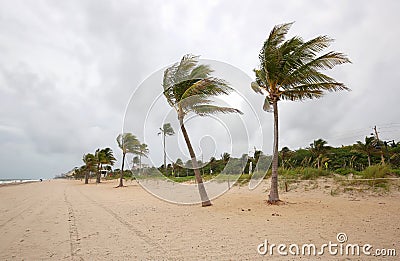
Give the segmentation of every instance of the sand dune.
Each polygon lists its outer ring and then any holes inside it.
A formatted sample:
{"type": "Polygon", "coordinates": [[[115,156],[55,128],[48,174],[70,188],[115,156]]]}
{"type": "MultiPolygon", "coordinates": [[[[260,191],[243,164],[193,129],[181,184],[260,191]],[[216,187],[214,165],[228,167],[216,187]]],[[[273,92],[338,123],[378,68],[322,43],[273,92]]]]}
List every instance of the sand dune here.
{"type": "MultiPolygon", "coordinates": [[[[46,259],[65,260],[264,260],[269,259],[284,260],[300,258],[292,256],[283,257],[277,254],[262,256],[257,252],[257,246],[267,239],[270,243],[281,244],[300,244],[312,243],[316,245],[336,241],[336,235],[340,232],[346,233],[349,243],[370,244],[377,248],[397,249],[397,259],[400,254],[400,196],[398,192],[383,196],[360,196],[356,197],[347,195],[332,196],[322,190],[302,191],[292,191],[281,195],[287,203],[281,206],[267,206],[264,201],[267,195],[264,191],[268,184],[264,184],[254,191],[250,191],[245,187],[235,187],[221,197],[213,201],[214,205],[208,208],[176,205],[162,201],[146,192],[136,183],[127,182],[127,187],[115,189],[116,181],[85,185],[78,181],[53,180],[44,182],[2,187],[0,189],[0,260],[41,260],[46,259]]],[[[315,256],[311,259],[331,259],[345,260],[347,256],[332,256],[328,254],[321,256],[315,256]]],[[[365,256],[348,258],[352,260],[369,259],[365,256]]]]}

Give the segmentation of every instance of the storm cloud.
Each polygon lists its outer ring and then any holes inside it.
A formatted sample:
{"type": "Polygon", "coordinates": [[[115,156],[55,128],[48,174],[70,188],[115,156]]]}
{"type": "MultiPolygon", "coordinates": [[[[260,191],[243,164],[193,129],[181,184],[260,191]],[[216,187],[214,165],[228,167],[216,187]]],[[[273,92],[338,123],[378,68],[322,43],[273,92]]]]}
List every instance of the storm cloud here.
{"type": "MultiPolygon", "coordinates": [[[[307,146],[313,139],[324,138],[332,145],[350,144],[369,135],[374,125],[378,125],[382,139],[400,140],[400,129],[398,107],[400,90],[397,85],[399,81],[400,33],[398,29],[400,3],[394,0],[378,1],[280,1],[104,1],[19,1],[0,1],[0,159],[1,165],[0,178],[29,178],[52,177],[82,164],[82,154],[104,147],[111,147],[119,159],[120,153],[114,138],[122,131],[125,109],[134,90],[154,72],[179,60],[184,54],[191,53],[230,64],[242,70],[250,79],[254,78],[252,70],[258,66],[258,53],[274,24],[296,21],[288,35],[299,35],[306,39],[325,34],[335,39],[331,49],[346,53],[353,63],[335,68],[330,74],[351,88],[352,92],[327,94],[322,100],[280,103],[280,144],[294,149],[307,146]]],[[[261,111],[263,98],[251,92],[250,87],[243,86],[241,91],[259,112],[265,142],[261,146],[268,152],[272,141],[271,132],[272,126],[271,115],[261,111]]],[[[155,165],[162,163],[160,139],[155,132],[151,154],[155,165]]],[[[147,112],[139,109],[129,115],[135,117],[147,112]]],[[[189,132],[195,139],[198,127],[193,127],[189,132]]],[[[162,89],[161,81],[153,87],[162,89]]],[[[218,154],[228,148],[218,148],[218,154]]]]}

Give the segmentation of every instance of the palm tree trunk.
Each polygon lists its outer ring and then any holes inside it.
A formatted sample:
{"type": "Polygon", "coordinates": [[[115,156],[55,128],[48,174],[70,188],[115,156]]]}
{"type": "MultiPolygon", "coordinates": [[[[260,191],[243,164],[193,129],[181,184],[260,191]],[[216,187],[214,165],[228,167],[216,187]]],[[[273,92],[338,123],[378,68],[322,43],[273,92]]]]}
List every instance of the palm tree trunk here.
{"type": "Polygon", "coordinates": [[[165,174],[167,177],[167,172],[166,157],[166,135],[164,131],[163,133],[163,142],[164,158],[164,164],[165,174]]]}
{"type": "Polygon", "coordinates": [[[101,175],[100,168],[101,170],[101,164],[98,164],[97,169],[96,183],[100,183],[101,175]]]}
{"type": "Polygon", "coordinates": [[[368,157],[368,166],[371,166],[371,158],[369,154],[367,155],[368,157]]]}
{"type": "Polygon", "coordinates": [[[202,207],[211,206],[212,204],[209,199],[203,183],[203,182],[198,166],[195,154],[193,149],[188,135],[185,127],[183,123],[183,119],[180,120],[181,129],[191,157],[192,165],[194,169],[195,176],[198,186],[199,192],[201,199],[202,203],[202,207]]]}
{"type": "Polygon", "coordinates": [[[125,157],[126,153],[123,153],[122,164],[120,175],[120,176],[119,186],[117,187],[123,187],[123,175],[124,165],[125,157]]]}
{"type": "Polygon", "coordinates": [[[85,184],[88,184],[89,174],[89,173],[86,169],[85,174],[85,184]]]}
{"type": "Polygon", "coordinates": [[[274,140],[273,155],[272,168],[271,183],[271,187],[268,202],[272,204],[274,204],[280,201],[278,191],[278,143],[279,139],[278,118],[278,106],[276,98],[272,100],[274,101],[273,102],[274,124],[274,140]]]}
{"type": "Polygon", "coordinates": [[[139,174],[141,171],[142,167],[141,158],[141,154],[139,154],[139,174]]]}
{"type": "Polygon", "coordinates": [[[383,149],[381,149],[381,164],[384,165],[385,165],[385,160],[384,156],[383,149]]]}

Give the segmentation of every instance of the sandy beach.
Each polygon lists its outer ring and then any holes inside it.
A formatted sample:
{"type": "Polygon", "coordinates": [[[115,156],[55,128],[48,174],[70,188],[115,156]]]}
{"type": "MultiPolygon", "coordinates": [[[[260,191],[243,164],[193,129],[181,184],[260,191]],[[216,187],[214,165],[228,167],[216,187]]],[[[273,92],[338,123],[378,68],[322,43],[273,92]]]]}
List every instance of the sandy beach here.
{"type": "MultiPolygon", "coordinates": [[[[258,253],[257,246],[266,241],[276,244],[303,244],[310,243],[321,245],[330,241],[338,243],[336,237],[339,232],[346,233],[348,243],[370,244],[375,248],[396,249],[398,258],[400,250],[400,194],[396,192],[386,195],[362,195],[357,196],[346,194],[332,196],[322,190],[303,191],[299,188],[282,194],[282,199],[287,203],[280,206],[269,206],[264,201],[267,195],[265,191],[268,184],[263,184],[253,192],[244,187],[235,186],[226,194],[214,200],[212,207],[202,208],[197,205],[191,206],[175,205],[158,199],[145,191],[135,182],[127,181],[127,187],[115,189],[116,181],[85,185],[81,181],[52,180],[48,181],[18,185],[0,187],[0,260],[205,260],[278,260],[307,259],[307,256],[281,256],[276,253],[263,256],[258,253]]],[[[362,256],[334,256],[327,254],[320,256],[312,256],[311,259],[366,260],[377,260],[381,258],[362,256]]],[[[392,257],[384,260],[396,259],[392,257]]]]}

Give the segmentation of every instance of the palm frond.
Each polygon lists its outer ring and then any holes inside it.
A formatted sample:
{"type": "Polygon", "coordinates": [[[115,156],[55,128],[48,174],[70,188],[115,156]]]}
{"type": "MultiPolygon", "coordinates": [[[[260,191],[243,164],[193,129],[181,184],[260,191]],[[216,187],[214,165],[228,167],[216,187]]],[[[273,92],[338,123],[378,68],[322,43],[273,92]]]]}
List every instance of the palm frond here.
{"type": "Polygon", "coordinates": [[[267,78],[266,72],[264,70],[260,69],[261,70],[254,70],[256,77],[256,82],[260,88],[264,89],[265,91],[269,92],[269,82],[267,78]]]}
{"type": "Polygon", "coordinates": [[[185,55],[180,62],[174,64],[165,70],[163,81],[164,94],[170,106],[175,108],[178,113],[178,118],[183,119],[184,116],[191,111],[203,115],[221,112],[221,113],[240,112],[236,109],[224,107],[219,107],[216,105],[211,105],[213,96],[226,95],[233,91],[228,82],[222,79],[209,76],[213,71],[209,65],[198,64],[198,56],[190,55],[185,55]]]}
{"type": "Polygon", "coordinates": [[[325,36],[318,36],[310,40],[303,43],[296,51],[293,55],[300,57],[314,57],[320,52],[326,49],[334,41],[333,39],[329,37],[324,35],[325,36]]]}
{"type": "Polygon", "coordinates": [[[211,115],[219,113],[227,114],[230,113],[235,113],[244,114],[239,110],[234,108],[217,106],[218,105],[202,104],[197,104],[192,107],[192,111],[198,115],[200,116],[204,116],[211,115]]]}
{"type": "Polygon", "coordinates": [[[179,101],[178,106],[182,111],[182,113],[186,115],[188,113],[192,110],[192,108],[196,106],[201,104],[206,105],[211,104],[212,102],[210,99],[200,95],[195,95],[197,96],[192,96],[183,100],[179,101]]]}
{"type": "Polygon", "coordinates": [[[189,79],[203,79],[209,77],[209,76],[213,71],[210,67],[209,65],[199,64],[201,65],[196,66],[191,72],[188,78],[189,79]]]}
{"type": "Polygon", "coordinates": [[[188,86],[188,87],[185,91],[180,98],[181,99],[185,99],[189,97],[197,95],[206,96],[215,96],[224,94],[226,95],[230,93],[230,92],[234,90],[229,86],[227,82],[221,79],[216,78],[212,77],[210,77],[203,79],[199,80],[188,86]]]}
{"type": "Polygon", "coordinates": [[[257,82],[251,82],[251,87],[253,90],[255,92],[259,94],[263,94],[262,88],[260,86],[257,82]]]}
{"type": "Polygon", "coordinates": [[[268,38],[267,39],[264,43],[263,47],[260,52],[259,58],[261,63],[261,68],[266,69],[266,67],[267,63],[276,62],[276,61],[278,57],[276,54],[280,44],[285,40],[286,35],[288,32],[293,22],[291,23],[287,23],[279,25],[276,25],[270,33],[268,38]]]}
{"type": "Polygon", "coordinates": [[[322,97],[323,95],[323,91],[321,90],[309,90],[295,89],[291,89],[293,90],[288,90],[283,92],[280,97],[283,100],[289,100],[293,101],[300,100],[308,99],[312,99],[316,98],[317,99],[322,97]]]}
{"type": "Polygon", "coordinates": [[[178,65],[177,65],[173,75],[173,80],[175,84],[186,80],[189,79],[190,74],[193,68],[197,65],[199,56],[197,56],[190,54],[186,54],[186,56],[185,54],[178,65]]]}
{"type": "Polygon", "coordinates": [[[272,108],[271,107],[271,99],[270,101],[268,94],[265,98],[263,106],[263,110],[269,112],[270,112],[272,108]]]}

